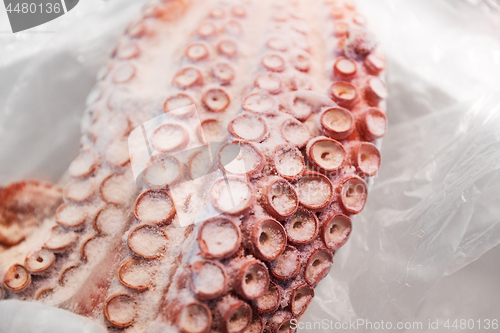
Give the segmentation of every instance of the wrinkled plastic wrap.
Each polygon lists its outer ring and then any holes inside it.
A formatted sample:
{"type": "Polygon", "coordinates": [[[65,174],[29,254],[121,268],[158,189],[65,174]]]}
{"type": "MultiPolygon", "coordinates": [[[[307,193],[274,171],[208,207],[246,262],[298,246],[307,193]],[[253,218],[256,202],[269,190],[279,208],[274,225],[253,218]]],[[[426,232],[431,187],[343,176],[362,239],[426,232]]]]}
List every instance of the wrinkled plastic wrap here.
{"type": "Polygon", "coordinates": [[[96,73],[106,62],[112,50],[128,23],[138,16],[141,6],[146,2],[139,0],[118,0],[107,2],[100,0],[84,0],[72,10],[60,18],[24,32],[13,34],[9,32],[10,28],[4,6],[0,6],[0,34],[0,139],[2,143],[0,147],[0,183],[4,184],[21,179],[30,178],[56,181],[66,170],[70,162],[77,156],[80,134],[80,126],[86,99],[96,81],[96,73]]]}
{"type": "Polygon", "coordinates": [[[106,333],[106,329],[100,325],[86,318],[61,309],[48,307],[36,302],[26,302],[15,300],[7,300],[0,303],[0,332],[17,333],[29,333],[33,332],[40,333],[106,333]]]}
{"type": "MultiPolygon", "coordinates": [[[[442,320],[440,329],[446,319],[498,319],[500,303],[496,283],[500,270],[494,248],[500,241],[500,8],[493,0],[358,0],[359,9],[368,17],[370,26],[382,44],[388,63],[387,79],[390,95],[388,102],[389,129],[382,145],[382,165],[371,189],[365,210],[355,218],[351,240],[336,253],[331,274],[316,288],[316,296],[302,320],[308,322],[363,320],[392,322],[423,321],[423,328],[414,332],[426,332],[428,320],[442,320]]],[[[0,140],[0,182],[4,184],[15,179],[42,177],[56,181],[77,153],[79,124],[86,96],[90,90],[99,67],[103,64],[114,42],[142,2],[127,0],[105,2],[86,0],[57,22],[37,28],[41,31],[55,29],[58,34],[30,34],[0,37],[0,140]]],[[[372,332],[364,327],[340,330],[317,328],[298,332],[372,332]]]]}

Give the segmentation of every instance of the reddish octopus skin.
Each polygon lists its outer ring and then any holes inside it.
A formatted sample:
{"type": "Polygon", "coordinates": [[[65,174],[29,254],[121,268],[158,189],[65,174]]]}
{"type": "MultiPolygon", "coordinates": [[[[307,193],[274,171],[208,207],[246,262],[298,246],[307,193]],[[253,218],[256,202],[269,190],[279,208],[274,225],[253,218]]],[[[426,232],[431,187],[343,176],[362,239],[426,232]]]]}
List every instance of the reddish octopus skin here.
{"type": "Polygon", "coordinates": [[[291,332],[290,320],[300,319],[314,295],[314,288],[332,267],[335,252],[348,240],[352,227],[351,216],[362,211],[367,195],[367,179],[378,171],[381,156],[375,141],[386,133],[386,86],[384,80],[385,60],[365,29],[366,23],[350,0],[249,2],[222,3],[212,0],[200,4],[193,0],[163,0],[146,5],[140,18],[130,24],[98,78],[98,82],[89,99],[89,116],[82,135],[80,154],[69,168],[70,183],[63,192],[59,187],[37,182],[19,182],[0,189],[0,298],[34,300],[73,311],[103,324],[111,332],[148,332],[151,327],[161,327],[170,332],[200,333],[291,332]],[[131,174],[131,162],[124,142],[133,129],[162,113],[173,117],[169,128],[184,133],[175,146],[152,140],[154,154],[171,154],[179,165],[178,175],[163,190],[148,182],[136,183],[131,174]],[[195,180],[199,151],[185,158],[176,155],[193,140],[201,142],[237,142],[242,148],[240,158],[246,163],[243,172],[240,166],[222,164],[220,154],[208,165],[205,175],[218,169],[228,173],[225,178],[199,182],[202,191],[193,191],[180,203],[173,194],[184,181],[195,180]],[[250,194],[240,208],[224,211],[223,184],[228,180],[247,186],[250,194]],[[194,209],[204,189],[209,195],[205,198],[218,214],[193,225],[180,223],[181,214],[194,209]],[[174,107],[195,104],[200,123],[192,128],[178,124],[195,114],[192,109],[176,113],[174,107]],[[325,25],[323,35],[313,37],[311,18],[307,18],[308,5],[319,9],[323,16],[315,17],[314,25],[325,25]],[[191,32],[173,43],[178,48],[165,57],[167,37],[190,28],[191,32]],[[260,18],[262,11],[271,11],[270,21],[263,24],[260,18]],[[13,255],[17,247],[30,248],[21,255],[13,255]],[[158,84],[151,79],[160,76],[165,82],[158,84]],[[331,50],[320,50],[325,45],[333,46],[331,50]],[[151,68],[153,63],[166,68],[151,68]],[[220,191],[211,191],[216,183],[220,191]],[[144,87],[151,87],[143,97],[144,87]]]}

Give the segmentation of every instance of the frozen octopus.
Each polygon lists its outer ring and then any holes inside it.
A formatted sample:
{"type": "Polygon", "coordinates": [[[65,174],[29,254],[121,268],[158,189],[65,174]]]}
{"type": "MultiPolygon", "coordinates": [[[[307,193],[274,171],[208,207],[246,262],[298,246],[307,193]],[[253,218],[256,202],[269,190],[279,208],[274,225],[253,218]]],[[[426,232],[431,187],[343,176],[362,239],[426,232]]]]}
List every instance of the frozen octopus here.
{"type": "Polygon", "coordinates": [[[384,80],[385,61],[366,26],[366,20],[351,0],[200,1],[166,0],[149,3],[119,40],[88,99],[82,127],[80,153],[67,169],[70,180],[63,190],[53,185],[32,181],[12,184],[0,190],[0,299],[34,300],[91,318],[113,332],[176,332],[195,333],[292,332],[291,319],[300,319],[315,295],[314,287],[329,273],[335,252],[347,242],[352,229],[351,216],[362,211],[367,198],[367,179],[377,173],[381,158],[376,141],[385,134],[387,89],[384,80]],[[147,134],[149,157],[140,175],[134,174],[129,136],[150,120],[165,115],[170,117],[147,134]]]}

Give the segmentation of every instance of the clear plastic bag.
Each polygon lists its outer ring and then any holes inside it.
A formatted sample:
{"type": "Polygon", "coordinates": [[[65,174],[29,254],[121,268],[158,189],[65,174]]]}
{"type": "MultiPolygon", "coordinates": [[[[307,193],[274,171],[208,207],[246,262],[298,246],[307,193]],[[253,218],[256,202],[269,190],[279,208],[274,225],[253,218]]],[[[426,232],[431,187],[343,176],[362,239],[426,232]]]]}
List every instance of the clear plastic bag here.
{"type": "Polygon", "coordinates": [[[69,333],[107,333],[106,329],[100,325],[85,317],[77,315],[65,310],[49,307],[37,302],[27,302],[16,300],[6,300],[0,302],[0,333],[69,333]]]}
{"type": "MultiPolygon", "coordinates": [[[[59,18],[25,32],[14,34],[0,34],[0,139],[2,143],[0,147],[0,185],[21,179],[45,179],[56,181],[66,170],[69,164],[77,155],[80,136],[80,126],[86,99],[96,81],[97,72],[106,62],[113,48],[129,23],[137,17],[144,0],[123,0],[104,2],[100,0],[86,0],[79,3],[75,8],[59,18]]],[[[0,20],[3,29],[8,30],[6,12],[1,8],[0,13],[0,20]]]]}
{"type": "MultiPolygon", "coordinates": [[[[388,61],[387,81],[391,93],[388,103],[389,129],[382,146],[382,165],[373,185],[364,211],[355,218],[351,239],[335,256],[335,263],[330,274],[316,289],[316,296],[302,319],[304,323],[366,320],[401,322],[416,319],[419,312],[432,313],[432,306],[424,302],[439,293],[438,282],[445,276],[453,275],[500,243],[500,92],[500,11],[494,1],[438,0],[358,0],[358,7],[368,17],[369,25],[381,42],[388,61]]],[[[45,34],[2,37],[0,49],[0,138],[3,143],[0,147],[0,183],[26,178],[40,177],[56,181],[77,153],[80,121],[86,97],[95,81],[95,76],[124,27],[134,16],[143,2],[127,0],[106,2],[89,0],[82,2],[64,17],[35,29],[60,31],[50,37],[45,34]]],[[[332,326],[298,330],[305,332],[332,332],[332,326]]],[[[367,332],[372,330],[361,327],[344,331],[367,332]]],[[[458,314],[451,308],[440,312],[452,316],[458,314]]]]}

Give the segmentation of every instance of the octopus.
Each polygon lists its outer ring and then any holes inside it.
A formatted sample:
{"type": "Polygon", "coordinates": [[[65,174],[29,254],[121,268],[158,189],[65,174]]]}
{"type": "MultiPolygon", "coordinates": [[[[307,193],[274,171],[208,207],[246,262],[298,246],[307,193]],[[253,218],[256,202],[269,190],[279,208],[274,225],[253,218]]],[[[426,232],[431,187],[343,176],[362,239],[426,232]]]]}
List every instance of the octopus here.
{"type": "Polygon", "coordinates": [[[34,300],[90,318],[111,332],[262,333],[293,333],[292,320],[300,320],[314,296],[316,285],[330,272],[336,252],[347,242],[353,227],[350,217],[362,211],[368,196],[368,178],[378,173],[381,157],[377,140],[385,134],[387,89],[384,80],[385,61],[352,0],[197,1],[165,0],[150,2],[120,38],[86,103],[79,154],[68,168],[69,181],[63,189],[51,184],[32,181],[15,183],[0,189],[0,299],[34,300]],[[136,153],[132,137],[147,143],[146,160],[136,153]]]}

